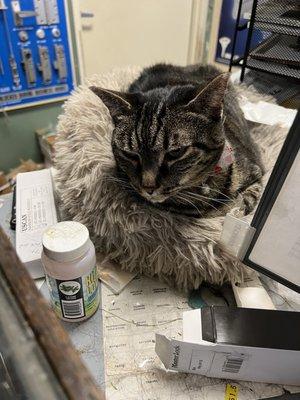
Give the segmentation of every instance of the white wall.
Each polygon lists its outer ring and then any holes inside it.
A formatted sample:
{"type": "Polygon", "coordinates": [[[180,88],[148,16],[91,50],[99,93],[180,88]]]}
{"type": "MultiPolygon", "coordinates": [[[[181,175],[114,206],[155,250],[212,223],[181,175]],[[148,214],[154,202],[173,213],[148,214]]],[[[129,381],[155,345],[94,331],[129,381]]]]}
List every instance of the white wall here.
{"type": "MultiPolygon", "coordinates": [[[[80,50],[82,55],[83,76],[88,76],[92,74],[110,70],[114,67],[129,65],[147,65],[162,61],[184,65],[189,62],[189,52],[190,37],[193,36],[192,21],[193,4],[198,0],[74,0],[73,4],[77,25],[80,50]],[[80,11],[94,13],[94,18],[80,18],[80,11]]],[[[200,4],[207,1],[200,0],[200,4]]]]}

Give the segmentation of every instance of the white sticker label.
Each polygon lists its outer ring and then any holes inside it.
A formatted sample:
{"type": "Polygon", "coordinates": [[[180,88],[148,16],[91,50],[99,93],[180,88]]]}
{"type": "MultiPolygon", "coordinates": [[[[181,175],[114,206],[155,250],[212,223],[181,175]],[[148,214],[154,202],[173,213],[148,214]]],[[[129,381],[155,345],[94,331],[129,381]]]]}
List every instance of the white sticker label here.
{"type": "Polygon", "coordinates": [[[243,258],[252,239],[255,232],[255,228],[251,227],[248,222],[239,219],[227,213],[225,219],[221,236],[220,241],[233,255],[240,259],[243,258]]]}

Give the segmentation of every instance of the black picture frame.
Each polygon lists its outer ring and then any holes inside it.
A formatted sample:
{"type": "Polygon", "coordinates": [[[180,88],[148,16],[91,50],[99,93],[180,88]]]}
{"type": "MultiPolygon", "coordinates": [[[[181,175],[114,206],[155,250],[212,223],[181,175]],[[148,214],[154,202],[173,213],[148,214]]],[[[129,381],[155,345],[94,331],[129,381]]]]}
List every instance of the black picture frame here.
{"type": "Polygon", "coordinates": [[[243,262],[246,265],[271,278],[297,292],[300,293],[300,286],[255,263],[249,258],[259,236],[261,231],[265,224],[273,206],[279,194],[283,184],[297,155],[300,148],[300,111],[299,109],[287,136],[274,167],[266,187],[253,218],[251,225],[256,230],[251,242],[244,257],[243,262]]]}

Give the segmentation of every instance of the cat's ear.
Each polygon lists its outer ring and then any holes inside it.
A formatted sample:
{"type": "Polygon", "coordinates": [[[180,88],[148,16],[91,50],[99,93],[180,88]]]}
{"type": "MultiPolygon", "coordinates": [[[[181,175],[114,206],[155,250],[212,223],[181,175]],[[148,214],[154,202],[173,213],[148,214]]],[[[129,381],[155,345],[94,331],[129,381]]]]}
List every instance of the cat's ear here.
{"type": "Polygon", "coordinates": [[[200,112],[206,114],[213,119],[217,120],[221,119],[223,107],[223,102],[225,94],[227,88],[230,75],[229,73],[222,73],[216,77],[197,93],[194,98],[187,103],[184,107],[188,110],[195,112],[200,112]]]}
{"type": "Polygon", "coordinates": [[[91,86],[90,89],[101,99],[108,109],[110,113],[113,120],[118,118],[119,116],[129,114],[138,103],[140,100],[140,95],[136,93],[126,93],[109,90],[94,86],[91,86]]]}

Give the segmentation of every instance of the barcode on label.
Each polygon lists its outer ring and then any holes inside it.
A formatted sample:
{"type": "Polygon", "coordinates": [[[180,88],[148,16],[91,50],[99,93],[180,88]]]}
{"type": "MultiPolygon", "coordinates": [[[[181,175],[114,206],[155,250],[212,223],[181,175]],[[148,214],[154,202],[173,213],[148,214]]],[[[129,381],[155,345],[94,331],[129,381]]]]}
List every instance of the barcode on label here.
{"type": "Polygon", "coordinates": [[[202,351],[198,351],[194,349],[193,350],[191,358],[190,365],[189,369],[192,371],[197,371],[201,370],[203,362],[203,359],[201,359],[201,356],[203,356],[203,352],[202,351]]]}
{"type": "Polygon", "coordinates": [[[67,318],[76,318],[83,317],[84,315],[83,303],[82,299],[77,299],[79,300],[75,300],[69,301],[61,300],[63,313],[63,316],[67,318]]]}
{"type": "Polygon", "coordinates": [[[239,372],[244,360],[241,358],[227,358],[223,366],[222,371],[223,372],[233,373],[237,373],[239,372]]]}
{"type": "Polygon", "coordinates": [[[197,360],[197,364],[191,366],[191,370],[194,371],[200,370],[202,366],[203,360],[197,360]]]}

